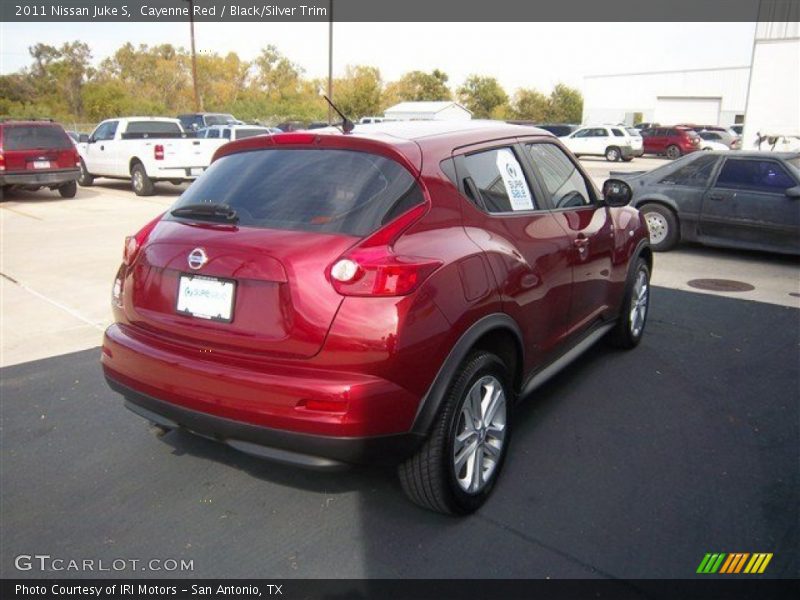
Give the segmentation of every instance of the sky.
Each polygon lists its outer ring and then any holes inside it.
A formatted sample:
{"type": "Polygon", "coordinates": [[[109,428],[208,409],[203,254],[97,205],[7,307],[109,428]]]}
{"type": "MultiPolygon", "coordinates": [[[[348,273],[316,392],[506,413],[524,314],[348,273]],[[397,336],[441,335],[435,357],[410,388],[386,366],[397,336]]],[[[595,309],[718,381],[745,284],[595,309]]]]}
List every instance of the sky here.
{"type": "MultiPolygon", "coordinates": [[[[740,66],[750,64],[755,23],[334,23],[334,76],[342,75],[347,65],[363,64],[378,67],[385,82],[396,80],[406,71],[441,69],[450,76],[449,84],[455,89],[472,73],[495,76],[508,92],[527,86],[548,93],[558,81],[580,88],[585,75],[740,66]]],[[[31,63],[27,48],[39,41],[55,45],[78,39],[89,44],[95,63],[112,54],[124,42],[152,44],[168,43],[189,48],[189,26],[185,23],[0,23],[0,74],[12,73],[31,63]]],[[[272,44],[305,70],[307,77],[327,77],[328,64],[328,23],[196,23],[197,52],[236,52],[245,60],[255,58],[261,47],[272,44]]]]}

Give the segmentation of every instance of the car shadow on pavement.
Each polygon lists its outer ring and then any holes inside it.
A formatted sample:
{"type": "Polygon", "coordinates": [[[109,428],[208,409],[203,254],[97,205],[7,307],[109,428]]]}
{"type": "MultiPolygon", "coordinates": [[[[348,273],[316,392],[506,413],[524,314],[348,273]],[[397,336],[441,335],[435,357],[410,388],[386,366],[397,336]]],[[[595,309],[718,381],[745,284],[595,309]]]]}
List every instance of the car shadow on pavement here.
{"type": "MultiPolygon", "coordinates": [[[[158,441],[148,434],[146,422],[124,409],[120,398],[108,389],[98,366],[98,349],[13,366],[0,370],[3,465],[0,498],[3,519],[2,556],[11,557],[31,549],[66,558],[166,557],[194,559],[193,578],[232,577],[582,578],[586,577],[689,578],[706,552],[774,552],[768,576],[789,577],[797,575],[798,518],[796,462],[800,441],[797,309],[654,287],[651,313],[643,343],[633,352],[615,351],[599,343],[525,401],[515,412],[511,451],[493,497],[474,515],[461,519],[422,510],[404,499],[393,469],[361,467],[334,473],[307,471],[268,462],[185,432],[170,432],[158,441]]],[[[13,576],[12,561],[3,559],[0,576],[13,576]]]]}

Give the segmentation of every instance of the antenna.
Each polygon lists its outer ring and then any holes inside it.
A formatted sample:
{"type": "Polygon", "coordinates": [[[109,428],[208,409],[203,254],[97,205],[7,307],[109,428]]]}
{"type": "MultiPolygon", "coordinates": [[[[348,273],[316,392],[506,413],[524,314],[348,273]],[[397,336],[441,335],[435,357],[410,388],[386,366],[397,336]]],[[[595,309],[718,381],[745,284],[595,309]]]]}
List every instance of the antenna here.
{"type": "Polygon", "coordinates": [[[330,99],[327,95],[323,94],[323,97],[331,108],[342,118],[342,129],[344,133],[349,133],[353,131],[354,127],[354,123],[343,114],[330,99]]]}

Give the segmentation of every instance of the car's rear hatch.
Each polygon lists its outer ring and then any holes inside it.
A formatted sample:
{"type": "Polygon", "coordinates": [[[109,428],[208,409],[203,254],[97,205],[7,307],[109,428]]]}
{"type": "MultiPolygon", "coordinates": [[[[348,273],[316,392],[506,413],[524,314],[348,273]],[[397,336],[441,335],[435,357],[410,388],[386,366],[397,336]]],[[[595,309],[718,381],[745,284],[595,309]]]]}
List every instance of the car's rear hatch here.
{"type": "Polygon", "coordinates": [[[153,333],[199,346],[202,351],[226,350],[286,357],[311,357],[319,351],[342,300],[329,281],[329,267],[353,244],[422,199],[414,177],[394,160],[374,154],[334,149],[267,149],[233,154],[216,161],[205,175],[188,189],[150,234],[128,272],[124,287],[123,306],[128,322],[153,333]],[[228,216],[217,218],[204,209],[210,206],[223,206],[228,216]]]}
{"type": "Polygon", "coordinates": [[[3,126],[2,141],[2,151],[7,173],[34,172],[76,168],[77,155],[73,142],[60,126],[50,123],[18,124],[8,123],[3,126]]]}

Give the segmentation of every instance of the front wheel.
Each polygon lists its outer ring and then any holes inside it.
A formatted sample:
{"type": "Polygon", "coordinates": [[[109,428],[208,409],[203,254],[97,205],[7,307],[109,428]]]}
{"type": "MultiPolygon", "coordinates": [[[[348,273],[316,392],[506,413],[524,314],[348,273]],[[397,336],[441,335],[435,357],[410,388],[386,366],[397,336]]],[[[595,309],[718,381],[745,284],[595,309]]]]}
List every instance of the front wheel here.
{"type": "Polygon", "coordinates": [[[605,152],[605,157],[607,161],[612,162],[616,162],[620,160],[621,156],[621,151],[616,147],[608,147],[605,152]]]}
{"type": "Polygon", "coordinates": [[[682,151],[678,146],[674,145],[670,145],[666,150],[666,154],[668,158],[673,160],[678,158],[682,155],[682,151]]]}
{"type": "Polygon", "coordinates": [[[425,508],[447,514],[468,514],[478,509],[488,498],[501,472],[509,440],[509,422],[512,394],[508,370],[500,358],[490,352],[476,351],[469,356],[454,377],[439,415],[428,438],[416,454],[400,465],[398,472],[403,490],[412,501],[425,508]]]}
{"type": "Polygon", "coordinates": [[[147,174],[143,165],[138,163],[133,166],[131,173],[131,177],[132,187],[136,195],[141,196],[151,196],[154,192],[154,184],[147,174]]]}
{"type": "Polygon", "coordinates": [[[86,167],[84,160],[80,158],[80,172],[79,177],[77,181],[82,187],[87,187],[92,185],[94,181],[94,177],[89,173],[86,167]]]}
{"type": "Polygon", "coordinates": [[[644,259],[638,258],[631,277],[626,288],[618,322],[610,334],[609,341],[618,348],[631,349],[637,346],[640,342],[644,332],[649,306],[650,278],[650,271],[644,259]]]}

